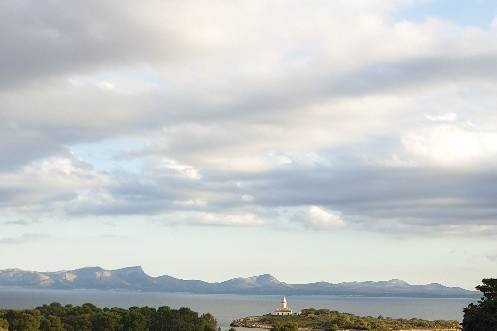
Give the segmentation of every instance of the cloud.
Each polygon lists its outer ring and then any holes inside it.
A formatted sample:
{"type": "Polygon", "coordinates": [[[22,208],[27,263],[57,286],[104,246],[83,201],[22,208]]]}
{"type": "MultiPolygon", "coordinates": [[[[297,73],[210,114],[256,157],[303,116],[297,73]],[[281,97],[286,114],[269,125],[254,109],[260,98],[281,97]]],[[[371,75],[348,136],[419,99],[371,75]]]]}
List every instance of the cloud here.
{"type": "Polygon", "coordinates": [[[33,243],[47,240],[51,238],[50,236],[46,235],[39,234],[33,233],[26,233],[16,237],[4,237],[0,238],[0,245],[16,245],[33,243]]]}
{"type": "Polygon", "coordinates": [[[155,218],[170,224],[225,226],[279,226],[297,210],[303,225],[318,229],[351,228],[372,231],[422,232],[429,228],[451,235],[470,228],[478,235],[497,224],[497,211],[494,205],[497,153],[496,76],[497,37],[493,28],[464,27],[435,17],[418,22],[396,21],[395,12],[407,2],[389,1],[320,1],[309,4],[298,1],[258,1],[202,2],[190,1],[152,1],[144,5],[129,1],[88,1],[84,6],[74,3],[31,4],[25,1],[6,3],[0,11],[0,38],[4,47],[0,62],[0,212],[20,218],[41,214],[45,217],[61,215],[68,219],[91,216],[155,218]],[[113,161],[112,167],[96,157],[82,155],[80,145],[90,146],[113,161]],[[120,140],[136,141],[132,148],[114,143],[120,140]],[[128,165],[134,161],[137,166],[131,171],[128,165]]]}
{"type": "Polygon", "coordinates": [[[265,225],[267,222],[256,215],[251,213],[223,213],[201,212],[183,212],[165,216],[166,219],[165,225],[183,225],[206,226],[224,226],[247,227],[256,227],[265,225]]]}
{"type": "Polygon", "coordinates": [[[488,254],[487,259],[493,262],[497,262],[497,254],[493,255],[489,255],[488,254]]]}
{"type": "Polygon", "coordinates": [[[431,121],[438,122],[452,122],[457,120],[457,114],[453,113],[444,113],[446,114],[432,115],[425,115],[425,118],[431,121]]]}
{"type": "MultiPolygon", "coordinates": [[[[428,164],[388,165],[376,161],[386,157],[373,149],[369,157],[352,159],[332,150],[322,155],[323,162],[287,165],[260,172],[205,171],[200,179],[193,180],[189,177],[152,166],[138,178],[133,174],[113,178],[80,165],[68,159],[52,160],[28,167],[11,179],[17,186],[5,191],[8,181],[3,181],[4,206],[23,214],[62,213],[70,217],[139,215],[145,219],[152,217],[164,220],[164,224],[243,226],[280,226],[293,217],[292,209],[310,205],[297,216],[300,224],[317,229],[339,228],[346,223],[348,227],[367,231],[423,233],[432,232],[448,235],[463,233],[483,235],[494,228],[496,211],[493,199],[495,194],[492,183],[497,181],[497,175],[492,168],[442,167],[428,164]],[[19,181],[28,170],[30,174],[30,183],[19,181]],[[275,214],[271,211],[286,209],[287,213],[275,214]]],[[[355,156],[355,150],[350,148],[350,153],[355,156]]]]}
{"type": "Polygon", "coordinates": [[[31,224],[32,223],[22,219],[21,220],[7,221],[3,222],[4,225],[11,225],[22,226],[26,226],[31,224]]]}
{"type": "Polygon", "coordinates": [[[69,157],[51,157],[28,165],[17,171],[6,173],[0,173],[0,194],[3,198],[0,207],[23,210],[27,212],[30,210],[40,212],[45,211],[50,212],[56,212],[58,203],[71,201],[81,195],[90,192],[95,192],[109,184],[111,180],[108,176],[96,172],[85,165],[69,157]]]}
{"type": "Polygon", "coordinates": [[[335,212],[331,212],[323,209],[317,206],[311,206],[308,210],[308,224],[306,224],[312,228],[323,229],[332,229],[344,226],[345,223],[340,214],[335,212]]]}
{"type": "MultiPolygon", "coordinates": [[[[493,60],[492,49],[494,35],[480,30],[476,38],[457,26],[435,21],[419,25],[404,22],[388,25],[386,15],[398,5],[388,0],[371,5],[320,3],[324,7],[277,3],[273,4],[287,19],[263,19],[268,5],[261,2],[224,4],[218,3],[202,9],[195,26],[186,23],[202,6],[188,1],[165,4],[154,2],[137,10],[132,2],[119,6],[112,2],[91,2],[84,6],[57,3],[57,11],[51,6],[33,6],[20,2],[6,6],[3,23],[4,43],[9,46],[3,60],[5,82],[11,88],[0,95],[6,121],[0,150],[11,157],[0,164],[10,166],[55,153],[72,144],[97,141],[118,135],[139,134],[166,127],[171,136],[170,153],[195,154],[205,146],[216,145],[226,150],[229,145],[248,141],[290,145],[293,137],[284,130],[288,127],[307,133],[300,145],[332,144],[346,135],[341,131],[331,136],[323,123],[335,123],[336,129],[343,127],[347,134],[365,134],[371,129],[368,124],[356,129],[357,121],[349,121],[353,115],[344,115],[342,109],[352,107],[338,103],[331,112],[330,99],[381,94],[387,90],[444,84],[455,79],[492,77],[493,60]],[[266,29],[253,29],[253,21],[261,20],[266,29]],[[53,13],[60,11],[73,13],[63,19],[53,13]],[[341,25],[352,21],[347,34],[343,34],[341,25]],[[368,58],[361,56],[363,48],[371,48],[368,58]],[[402,41],[416,39],[416,47],[400,46],[412,44],[402,41]],[[293,38],[283,38],[278,31],[286,31],[293,38]],[[389,47],[374,40],[392,40],[389,47]],[[136,86],[154,86],[138,92],[136,86]],[[329,46],[339,42],[344,45],[340,48],[329,46]],[[317,131],[310,134],[309,126],[315,126],[317,131]],[[464,53],[467,48],[475,49],[475,53],[464,53]],[[319,104],[324,109],[308,109],[319,104]],[[135,93],[108,92],[124,90],[135,93]],[[469,43],[473,47],[460,47],[469,43]]],[[[382,104],[371,104],[367,107],[370,123],[387,121],[382,104]]],[[[225,163],[226,159],[213,154],[211,162],[225,163]]],[[[261,163],[247,157],[239,163],[261,163]]]]}
{"type": "Polygon", "coordinates": [[[492,20],[491,25],[491,26],[493,29],[497,29],[497,17],[496,17],[492,20]]]}
{"type": "Polygon", "coordinates": [[[405,135],[403,139],[403,143],[408,152],[416,158],[423,159],[436,164],[449,165],[455,167],[463,166],[467,164],[480,164],[484,161],[489,162],[494,162],[497,158],[497,132],[493,131],[471,130],[452,125],[442,125],[429,128],[419,129],[405,135]]]}
{"type": "Polygon", "coordinates": [[[190,165],[182,164],[174,160],[166,159],[161,159],[159,167],[165,169],[172,171],[177,174],[188,178],[195,179],[197,180],[201,178],[201,176],[198,170],[191,166],[190,165]]]}
{"type": "Polygon", "coordinates": [[[107,66],[119,66],[131,61],[141,61],[151,56],[168,58],[174,54],[181,54],[179,41],[171,31],[165,28],[159,33],[158,29],[151,28],[152,22],[147,25],[131,12],[131,4],[118,6],[114,1],[101,2],[97,1],[90,1],[84,6],[59,2],[42,5],[22,1],[2,6],[0,32],[0,37],[7,46],[0,60],[0,68],[3,73],[0,84],[4,89],[21,84],[28,84],[34,81],[60,76],[72,72],[92,71],[107,66]]]}

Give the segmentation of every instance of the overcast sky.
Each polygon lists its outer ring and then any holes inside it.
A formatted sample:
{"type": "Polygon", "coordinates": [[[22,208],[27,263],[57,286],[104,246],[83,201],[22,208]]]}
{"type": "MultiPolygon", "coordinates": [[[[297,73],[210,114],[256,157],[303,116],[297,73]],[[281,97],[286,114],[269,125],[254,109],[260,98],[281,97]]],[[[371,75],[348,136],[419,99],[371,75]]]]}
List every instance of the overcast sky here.
{"type": "Polygon", "coordinates": [[[483,278],[497,274],[497,2],[489,0],[354,0],[332,1],[263,0],[155,1],[21,1],[1,1],[0,7],[0,268],[17,267],[32,270],[56,270],[96,265],[107,268],[140,265],[150,274],[219,281],[236,276],[270,273],[287,282],[374,280],[400,278],[415,284],[437,282],[471,288],[483,278]]]}

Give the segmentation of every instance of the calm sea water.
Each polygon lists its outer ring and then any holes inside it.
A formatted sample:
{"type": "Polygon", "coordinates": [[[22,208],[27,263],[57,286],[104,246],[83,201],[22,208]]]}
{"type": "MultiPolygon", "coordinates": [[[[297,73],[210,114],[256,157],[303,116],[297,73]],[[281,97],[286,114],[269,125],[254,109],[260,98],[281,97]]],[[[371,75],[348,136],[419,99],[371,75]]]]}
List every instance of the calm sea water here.
{"type": "MultiPolygon", "coordinates": [[[[187,307],[199,312],[211,312],[223,327],[227,327],[232,320],[240,317],[270,313],[279,303],[282,297],[270,295],[206,295],[179,293],[159,293],[120,291],[75,290],[41,290],[0,288],[0,308],[29,308],[52,302],[59,302],[63,304],[80,304],[89,302],[101,307],[118,307],[127,308],[131,306],[159,306],[166,305],[174,308],[187,307]]],[[[324,308],[362,315],[400,317],[410,318],[415,317],[427,319],[447,319],[462,320],[462,308],[476,300],[472,299],[459,299],[393,298],[376,298],[321,296],[287,296],[290,307],[296,311],[305,308],[324,308]]]]}

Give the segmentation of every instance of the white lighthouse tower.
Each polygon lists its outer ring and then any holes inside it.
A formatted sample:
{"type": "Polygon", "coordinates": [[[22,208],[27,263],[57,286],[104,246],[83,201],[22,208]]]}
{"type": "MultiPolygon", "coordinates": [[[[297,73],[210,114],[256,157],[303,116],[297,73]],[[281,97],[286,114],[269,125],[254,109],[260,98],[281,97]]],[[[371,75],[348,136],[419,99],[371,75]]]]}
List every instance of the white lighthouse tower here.
{"type": "Polygon", "coordinates": [[[281,305],[274,310],[273,315],[283,316],[286,315],[292,315],[292,311],[289,307],[288,309],[288,304],[286,298],[287,297],[283,297],[282,302],[281,300],[281,305]]]}

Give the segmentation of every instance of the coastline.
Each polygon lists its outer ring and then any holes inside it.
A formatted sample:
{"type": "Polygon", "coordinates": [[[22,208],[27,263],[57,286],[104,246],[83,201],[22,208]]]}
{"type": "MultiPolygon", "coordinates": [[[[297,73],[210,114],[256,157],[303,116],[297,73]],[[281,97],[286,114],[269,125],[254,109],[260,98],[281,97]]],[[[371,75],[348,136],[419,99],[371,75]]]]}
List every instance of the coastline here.
{"type": "Polygon", "coordinates": [[[284,327],[293,330],[309,331],[312,330],[365,330],[428,331],[453,331],[460,330],[459,322],[455,320],[425,320],[417,318],[405,319],[407,318],[395,318],[379,316],[375,317],[369,316],[362,316],[325,309],[306,308],[299,313],[284,315],[277,315],[278,309],[275,309],[275,313],[256,316],[251,316],[239,318],[232,321],[230,327],[264,330],[272,329],[276,326],[284,327]]]}

